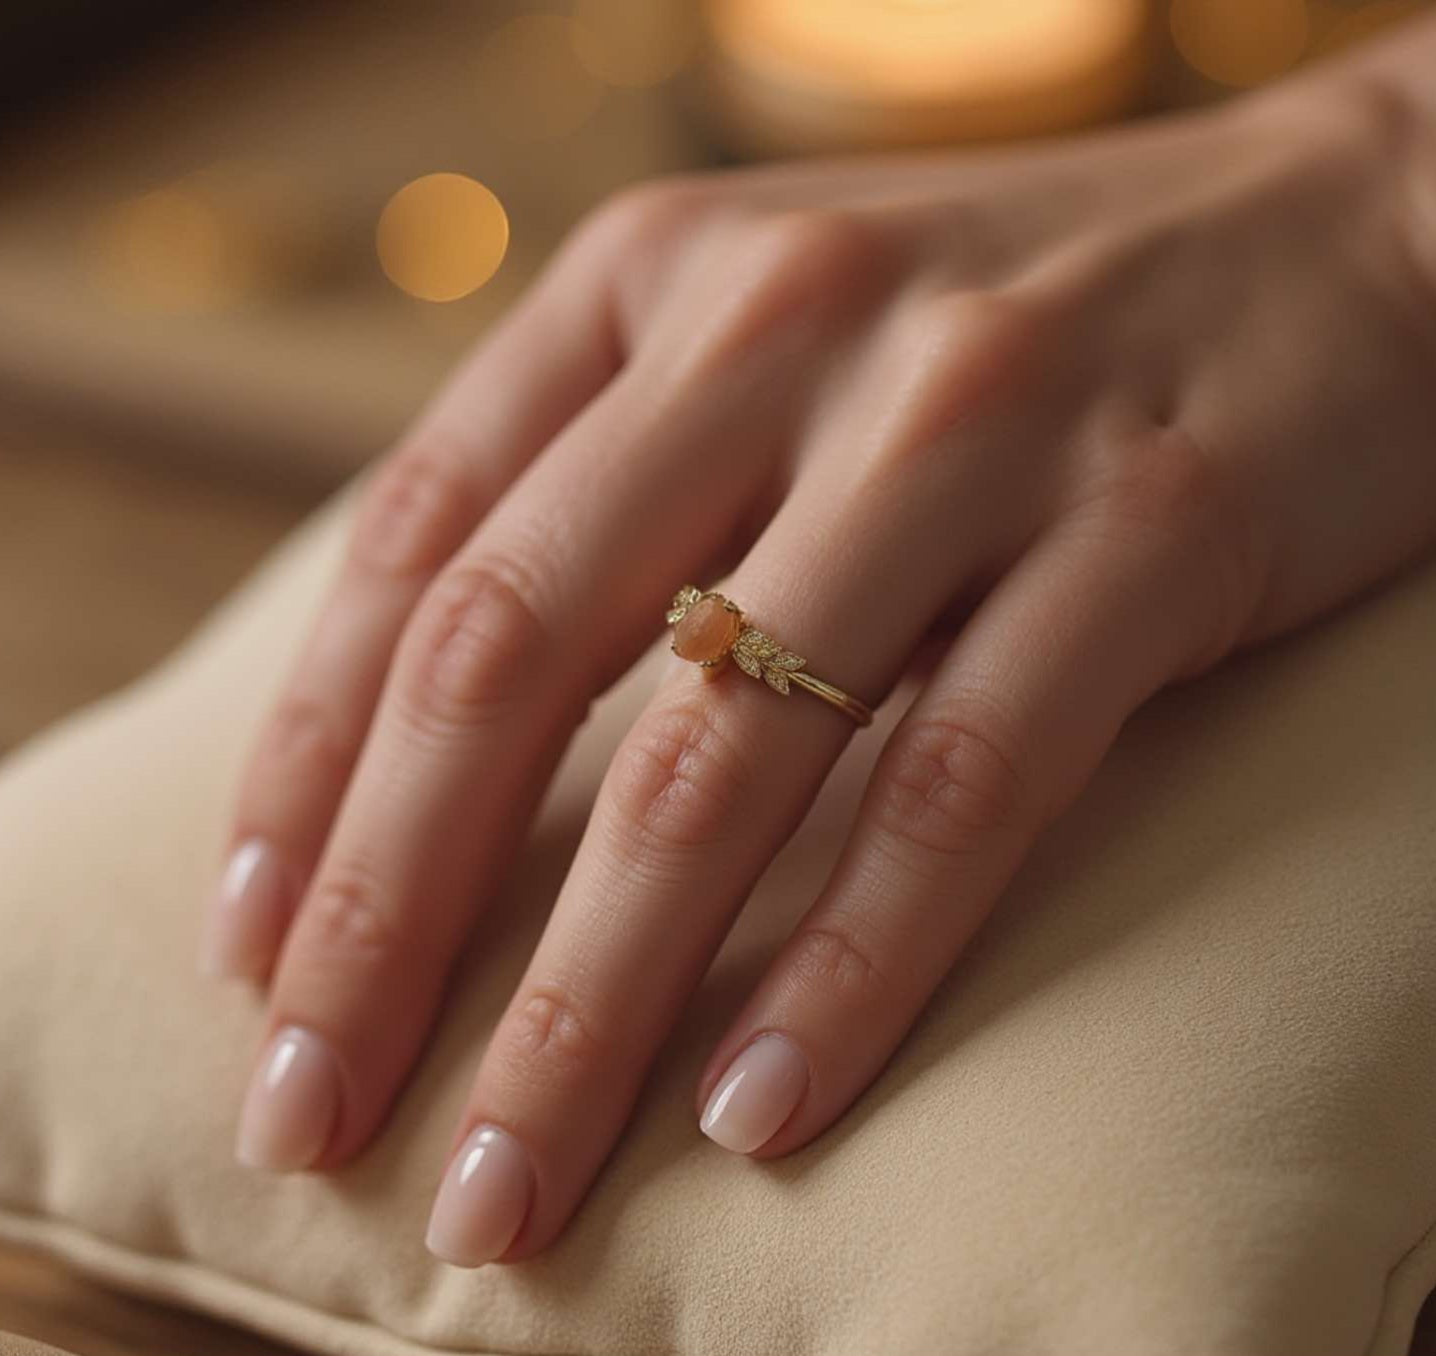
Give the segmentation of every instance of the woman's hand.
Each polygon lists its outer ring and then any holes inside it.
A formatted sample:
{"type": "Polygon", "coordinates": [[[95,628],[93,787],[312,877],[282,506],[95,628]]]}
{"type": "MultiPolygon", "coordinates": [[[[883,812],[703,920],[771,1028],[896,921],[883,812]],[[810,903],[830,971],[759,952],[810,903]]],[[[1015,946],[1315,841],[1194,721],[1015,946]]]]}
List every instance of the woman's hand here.
{"type": "MultiPolygon", "coordinates": [[[[942,651],[886,747],[826,886],[714,1051],[695,1092],[704,1130],[724,1148],[770,1158],[807,1144],[870,1084],[1045,826],[1082,788],[1130,712],[1157,689],[1328,609],[1427,550],[1436,538],[1436,133],[1373,62],[1325,73],[1220,112],[1039,149],[758,170],[641,187],[596,213],[372,478],[342,574],[253,756],[238,804],[231,859],[209,936],[212,969],[271,979],[269,1038],[241,1117],[240,1158],[265,1169],[333,1168],[376,1135],[425,1040],[456,952],[496,886],[566,743],[592,701],[653,641],[679,585],[715,585],[823,676],[876,705],[932,638],[942,651]]],[[[855,726],[810,694],[783,697],[734,671],[713,682],[679,659],[618,750],[542,940],[482,1060],[431,1224],[430,1247],[458,1264],[527,1257],[551,1242],[574,1211],[623,1126],[652,1057],[760,874],[799,821],[855,726]]]]}

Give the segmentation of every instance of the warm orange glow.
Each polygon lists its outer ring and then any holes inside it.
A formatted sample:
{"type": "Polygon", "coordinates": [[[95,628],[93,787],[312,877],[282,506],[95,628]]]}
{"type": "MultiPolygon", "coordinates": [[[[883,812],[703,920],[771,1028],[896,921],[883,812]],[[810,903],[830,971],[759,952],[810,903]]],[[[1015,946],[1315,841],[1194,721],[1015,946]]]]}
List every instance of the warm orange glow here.
{"type": "Polygon", "coordinates": [[[686,0],[575,0],[571,35],[575,49],[584,66],[601,80],[616,86],[642,87],[658,84],[676,75],[694,55],[697,42],[697,27],[692,5],[686,0]]]}
{"type": "Polygon", "coordinates": [[[246,260],[226,248],[224,224],[211,202],[189,189],[177,186],[158,189],[114,206],[99,225],[98,241],[100,258],[109,284],[132,300],[147,301],[162,309],[201,310],[216,306],[245,290],[246,260]]]}
{"type": "Polygon", "coordinates": [[[1303,0],[1173,0],[1170,11],[1171,31],[1176,48],[1184,60],[1200,74],[1218,83],[1238,87],[1255,86],[1282,74],[1298,62],[1306,50],[1310,34],[1309,12],[1303,0]]]}
{"type": "Polygon", "coordinates": [[[743,66],[783,86],[839,91],[864,100],[950,104],[1006,98],[1024,87],[1055,85],[1109,65],[1113,51],[1125,49],[1141,26],[1145,0],[1027,0],[1021,4],[954,0],[723,0],[709,5],[715,40],[743,66]]]}
{"type": "Polygon", "coordinates": [[[578,130],[596,110],[603,97],[603,83],[581,62],[576,47],[574,21],[564,15],[534,13],[518,15],[490,34],[480,52],[477,75],[479,97],[487,119],[487,132],[519,141],[557,139],[578,130]]]}
{"type": "Polygon", "coordinates": [[[209,312],[228,308],[280,289],[313,263],[318,229],[314,203],[299,181],[279,167],[257,162],[227,161],[208,166],[170,183],[112,205],[98,219],[93,236],[94,256],[102,286],[126,303],[152,309],[185,312],[209,312]]]}
{"type": "Polygon", "coordinates": [[[393,195],[380,216],[375,245],[383,271],[398,288],[419,299],[437,302],[453,301],[471,293],[491,279],[503,261],[509,241],[509,223],[502,204],[490,190],[473,179],[454,173],[435,173],[412,181],[393,195]]]}

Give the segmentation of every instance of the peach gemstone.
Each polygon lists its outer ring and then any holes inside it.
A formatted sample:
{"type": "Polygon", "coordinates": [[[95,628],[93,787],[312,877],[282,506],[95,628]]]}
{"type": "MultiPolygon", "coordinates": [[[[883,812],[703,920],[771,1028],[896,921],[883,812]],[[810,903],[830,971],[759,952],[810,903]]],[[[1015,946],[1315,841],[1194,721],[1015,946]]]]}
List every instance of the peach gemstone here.
{"type": "Polygon", "coordinates": [[[690,607],[675,626],[672,648],[679,657],[694,663],[712,663],[727,654],[739,634],[741,623],[739,615],[726,609],[721,599],[709,597],[701,599],[690,607]]]}

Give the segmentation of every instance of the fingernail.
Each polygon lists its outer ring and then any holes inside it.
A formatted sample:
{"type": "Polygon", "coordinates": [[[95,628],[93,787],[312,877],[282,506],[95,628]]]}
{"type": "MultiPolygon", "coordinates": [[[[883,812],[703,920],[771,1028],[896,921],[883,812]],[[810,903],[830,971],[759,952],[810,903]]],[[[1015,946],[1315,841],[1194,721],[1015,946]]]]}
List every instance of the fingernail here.
{"type": "Polygon", "coordinates": [[[326,1042],[312,1031],[290,1026],[276,1033],[252,1078],[242,1110],[236,1144],[236,1156],[243,1165],[272,1172],[296,1171],[310,1166],[324,1150],[330,1138],[339,1109],[340,1085],[338,1062],[326,1042]]]}
{"type": "Polygon", "coordinates": [[[225,978],[262,978],[269,968],[290,912],[288,877],[273,847],[262,839],[250,839],[239,846],[229,860],[209,908],[201,940],[200,967],[203,974],[225,978]]]}
{"type": "Polygon", "coordinates": [[[738,1054],[713,1090],[700,1121],[700,1130],[716,1143],[734,1153],[752,1153],[768,1141],[788,1119],[808,1087],[808,1063],[794,1044],[781,1034],[767,1033],[754,1040],[738,1054]]]}
{"type": "Polygon", "coordinates": [[[531,1195],[531,1169],[526,1151],[511,1134],[493,1125],[480,1125],[468,1136],[449,1166],[435,1200],[428,1227],[425,1246],[437,1257],[455,1266],[476,1267],[501,1256],[518,1233],[527,1214],[531,1195]]]}

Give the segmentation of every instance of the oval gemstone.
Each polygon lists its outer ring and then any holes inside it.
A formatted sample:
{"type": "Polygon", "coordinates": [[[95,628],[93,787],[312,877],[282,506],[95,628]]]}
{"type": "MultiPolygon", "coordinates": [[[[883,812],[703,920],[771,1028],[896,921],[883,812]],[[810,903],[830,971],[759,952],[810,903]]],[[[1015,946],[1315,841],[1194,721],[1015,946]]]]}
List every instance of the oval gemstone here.
{"type": "Polygon", "coordinates": [[[681,658],[696,663],[712,663],[728,653],[739,634],[741,620],[738,614],[726,608],[721,597],[704,597],[690,607],[675,626],[672,647],[681,658]]]}

